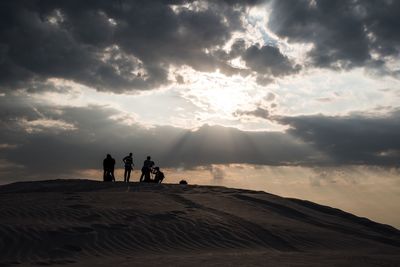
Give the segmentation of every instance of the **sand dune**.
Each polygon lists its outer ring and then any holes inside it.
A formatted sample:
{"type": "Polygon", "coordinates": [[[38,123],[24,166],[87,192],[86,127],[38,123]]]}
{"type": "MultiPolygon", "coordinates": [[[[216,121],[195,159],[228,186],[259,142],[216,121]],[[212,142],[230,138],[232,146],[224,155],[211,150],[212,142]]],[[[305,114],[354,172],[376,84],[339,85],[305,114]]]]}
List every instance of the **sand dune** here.
{"type": "Polygon", "coordinates": [[[390,226],[376,223],[365,218],[361,218],[340,210],[306,201],[279,197],[268,193],[219,187],[142,184],[105,183],[86,180],[55,180],[49,181],[16,183],[0,187],[0,266],[62,265],[81,266],[187,266],[191,265],[204,266],[371,266],[400,266],[400,231],[390,226]]]}

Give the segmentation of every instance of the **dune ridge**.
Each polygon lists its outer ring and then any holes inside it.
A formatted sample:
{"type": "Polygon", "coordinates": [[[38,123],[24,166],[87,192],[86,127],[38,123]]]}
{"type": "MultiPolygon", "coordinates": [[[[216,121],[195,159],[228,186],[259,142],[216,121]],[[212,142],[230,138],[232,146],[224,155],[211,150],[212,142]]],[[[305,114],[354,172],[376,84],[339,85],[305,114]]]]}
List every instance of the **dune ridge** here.
{"type": "Polygon", "coordinates": [[[321,262],[311,262],[306,259],[320,258],[325,265],[341,263],[345,267],[361,261],[366,266],[377,266],[384,263],[395,267],[400,261],[400,231],[393,227],[381,224],[329,207],[298,199],[284,198],[263,192],[207,186],[185,186],[168,184],[106,183],[87,180],[50,180],[52,181],[22,182],[0,186],[0,266],[29,265],[69,265],[84,266],[88,264],[107,266],[107,262],[136,263],[143,265],[192,265],[210,259],[209,264],[242,264],[258,266],[267,260],[283,264],[291,259],[299,264],[289,266],[312,266],[321,262]]]}

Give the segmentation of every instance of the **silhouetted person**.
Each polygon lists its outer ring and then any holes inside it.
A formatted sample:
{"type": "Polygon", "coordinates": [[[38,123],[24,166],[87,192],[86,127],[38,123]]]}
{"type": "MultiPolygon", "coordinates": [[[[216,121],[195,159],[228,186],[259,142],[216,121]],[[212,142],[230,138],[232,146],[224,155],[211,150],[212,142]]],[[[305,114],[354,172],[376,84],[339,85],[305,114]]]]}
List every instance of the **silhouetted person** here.
{"type": "Polygon", "coordinates": [[[132,153],[129,153],[129,155],[123,158],[124,165],[125,169],[124,174],[124,182],[129,182],[131,172],[133,168],[133,160],[132,153]]]}
{"type": "Polygon", "coordinates": [[[155,167],[154,170],[153,174],[154,173],[155,174],[154,181],[156,183],[161,183],[165,177],[163,172],[160,171],[159,167],[155,167]]]}
{"type": "Polygon", "coordinates": [[[152,161],[150,156],[147,156],[147,159],[144,161],[142,169],[141,168],[142,173],[140,178],[140,182],[145,181],[143,182],[149,182],[151,181],[150,176],[153,165],[154,167],[154,162],[152,161]],[[144,180],[143,179],[144,177],[144,180]]]}
{"type": "Polygon", "coordinates": [[[106,181],[115,181],[114,172],[115,161],[111,156],[110,154],[107,154],[106,158],[103,161],[103,169],[104,171],[103,176],[103,180],[106,181]]]}

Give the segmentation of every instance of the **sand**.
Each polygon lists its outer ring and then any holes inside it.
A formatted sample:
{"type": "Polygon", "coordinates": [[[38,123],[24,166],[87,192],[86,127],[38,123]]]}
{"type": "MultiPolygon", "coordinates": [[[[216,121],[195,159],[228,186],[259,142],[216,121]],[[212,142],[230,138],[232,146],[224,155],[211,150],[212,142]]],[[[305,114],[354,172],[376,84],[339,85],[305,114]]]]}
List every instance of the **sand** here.
{"type": "Polygon", "coordinates": [[[54,180],[48,181],[14,183],[0,187],[0,266],[288,266],[400,266],[400,231],[390,226],[376,223],[365,218],[358,217],[340,210],[297,199],[284,198],[263,192],[206,186],[187,186],[167,184],[107,183],[85,180],[54,180]]]}

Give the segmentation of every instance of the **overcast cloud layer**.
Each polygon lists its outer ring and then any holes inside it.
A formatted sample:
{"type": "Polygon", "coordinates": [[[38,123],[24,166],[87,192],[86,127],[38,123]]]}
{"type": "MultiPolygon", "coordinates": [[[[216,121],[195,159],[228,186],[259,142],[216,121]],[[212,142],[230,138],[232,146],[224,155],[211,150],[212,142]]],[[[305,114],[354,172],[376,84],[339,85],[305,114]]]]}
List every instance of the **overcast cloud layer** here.
{"type": "Polygon", "coordinates": [[[148,154],[153,156],[157,163],[164,167],[181,168],[190,168],[215,164],[243,163],[264,165],[313,166],[370,165],[396,166],[399,161],[400,144],[397,138],[400,134],[399,111],[395,111],[384,117],[374,117],[358,115],[351,115],[343,117],[327,117],[322,115],[278,118],[281,123],[291,127],[287,132],[248,132],[220,126],[204,126],[194,131],[167,126],[158,126],[149,129],[135,123],[129,125],[114,116],[120,113],[110,108],[98,106],[80,107],[54,107],[34,105],[27,100],[18,99],[19,107],[15,106],[13,98],[1,97],[1,134],[2,145],[0,155],[3,160],[1,168],[3,176],[18,172],[58,174],[56,173],[99,168],[102,157],[108,152],[119,160],[129,152],[134,152],[135,162],[139,165],[148,154]]]}
{"type": "MultiPolygon", "coordinates": [[[[3,91],[18,87],[32,87],[32,83],[56,77],[75,81],[101,90],[117,92],[156,88],[174,81],[176,77],[168,77],[171,67],[189,66],[198,71],[212,72],[218,69],[226,75],[238,74],[259,76],[260,81],[265,80],[265,75],[271,78],[297,73],[302,67],[286,57],[274,44],[245,44],[240,38],[230,46],[224,48],[235,32],[243,32],[246,12],[252,6],[262,7],[270,1],[125,1],[52,1],[42,0],[22,1],[1,1],[0,6],[0,85],[3,91]],[[245,61],[246,69],[234,67],[228,61],[238,57],[245,61]]],[[[308,54],[309,61],[314,66],[332,68],[348,68],[364,66],[396,74],[398,69],[388,69],[387,63],[399,55],[399,29],[400,4],[396,1],[312,1],[306,0],[293,2],[284,0],[271,2],[272,10],[268,25],[273,32],[293,43],[310,43],[314,46],[308,54]]]]}
{"type": "Polygon", "coordinates": [[[343,68],[350,68],[359,66],[382,67],[392,58],[398,59],[400,48],[399,44],[400,38],[398,31],[400,24],[400,3],[396,1],[381,1],[377,0],[365,1],[350,0],[346,1],[331,1],[327,0],[311,1],[306,0],[298,1],[282,0],[284,1],[273,1],[273,9],[269,23],[272,30],[280,36],[287,38],[290,42],[311,43],[313,47],[309,54],[312,64],[320,67],[343,68]]]}
{"type": "MultiPolygon", "coordinates": [[[[338,75],[356,69],[362,69],[366,75],[375,74],[376,79],[386,76],[392,79],[395,88],[375,88],[384,92],[398,91],[400,40],[400,1],[319,0],[233,1],[152,1],[104,0],[70,1],[35,0],[27,1],[0,1],[0,176],[35,174],[51,174],[97,168],[107,152],[120,159],[125,153],[133,152],[137,163],[150,153],[163,167],[186,168],[215,164],[242,163],[266,165],[316,166],[364,165],[400,166],[400,106],[387,106],[384,111],[371,110],[341,114],[339,104],[337,114],[321,114],[319,109],[296,115],[285,114],[291,109],[280,109],[279,103],[289,89],[279,87],[279,82],[304,77],[311,71],[329,70],[338,75]],[[246,120],[280,126],[283,131],[254,131],[206,124],[195,130],[186,129],[172,125],[149,125],[114,105],[104,104],[56,105],[50,97],[40,102],[32,95],[45,97],[46,92],[69,95],[77,91],[88,92],[90,88],[106,94],[146,93],[192,86],[188,81],[197,79],[196,74],[217,74],[227,80],[243,79],[247,85],[254,81],[260,89],[261,98],[253,100],[256,107],[252,109],[237,108],[230,116],[240,122],[246,120]],[[85,89],[78,89],[63,85],[60,81],[68,81],[85,89]],[[194,72],[185,77],[182,70],[194,72]]],[[[318,97],[320,102],[328,103],[343,96],[332,89],[331,97],[318,97]]],[[[197,99],[202,105],[197,114],[211,106],[202,99],[197,99]]],[[[309,88],[294,88],[307,97],[309,88]]],[[[362,92],[365,88],[349,84],[352,90],[362,92]]],[[[303,99],[299,98],[294,105],[301,105],[303,99]]],[[[176,107],[182,113],[187,112],[183,107],[176,107]]]]}
{"type": "MultiPolygon", "coordinates": [[[[230,66],[226,61],[232,57],[220,48],[231,38],[233,31],[243,30],[241,18],[245,9],[256,1],[215,1],[195,3],[188,9],[181,4],[189,4],[193,1],[44,1],[37,1],[2,1],[1,6],[0,51],[1,55],[0,80],[3,89],[19,86],[26,86],[25,82],[40,81],[54,77],[68,79],[102,90],[117,92],[142,89],[153,89],[170,82],[168,72],[171,66],[190,66],[196,70],[212,72],[218,69],[229,75],[241,71],[230,66]]],[[[274,51],[272,56],[280,56],[278,51],[274,51]]]]}

